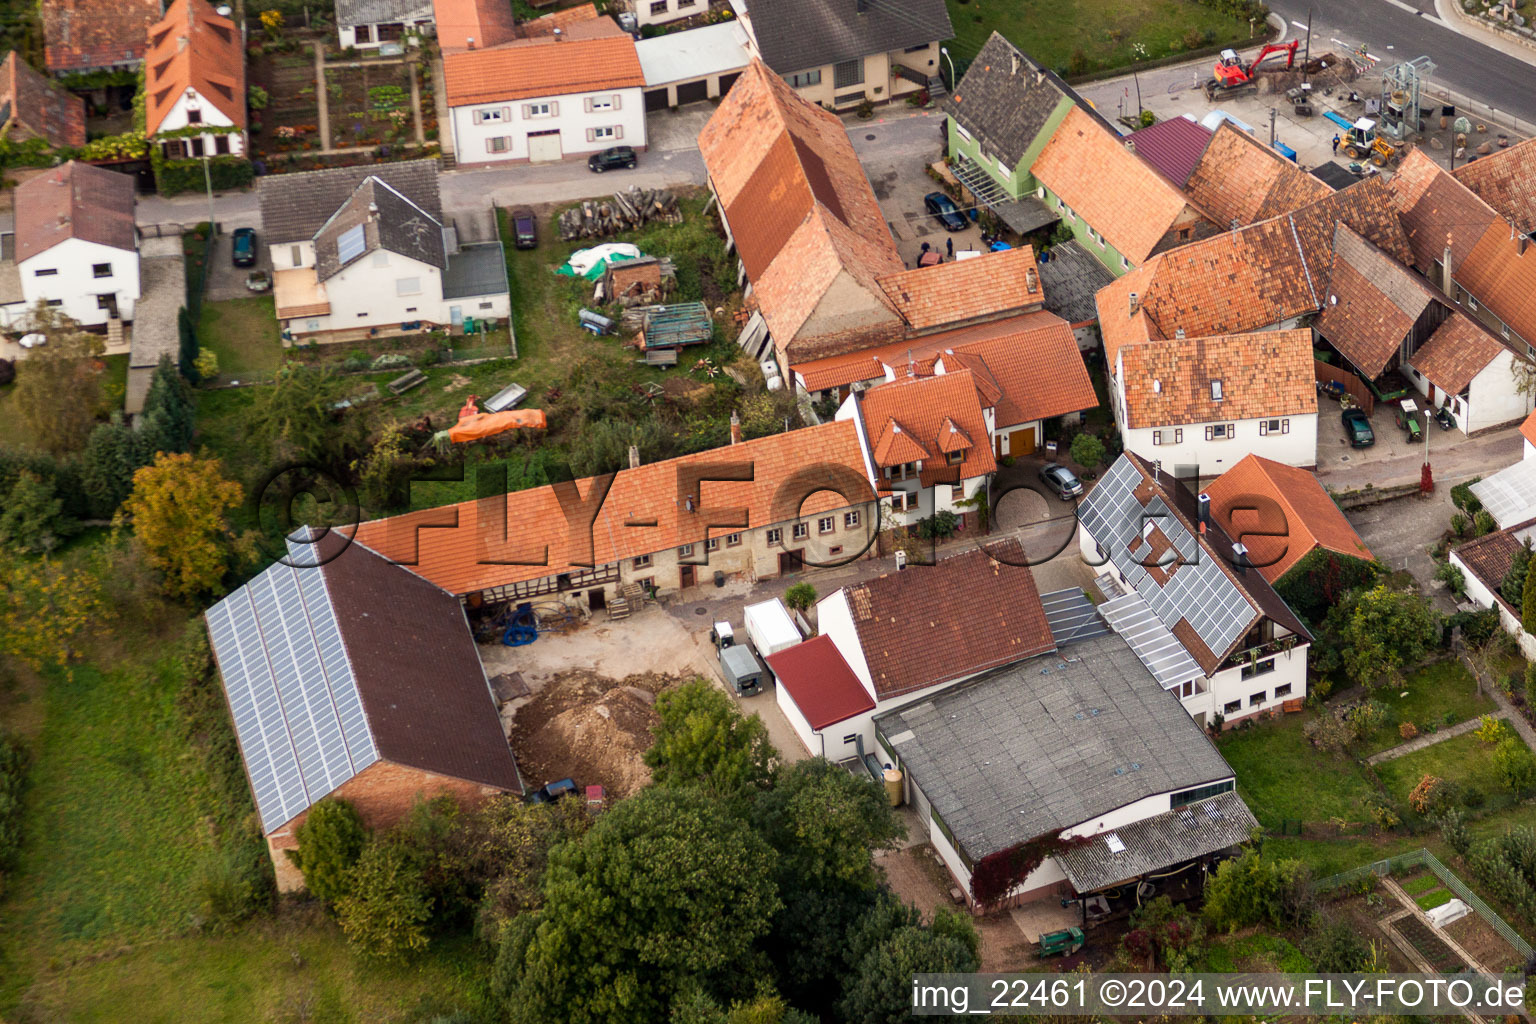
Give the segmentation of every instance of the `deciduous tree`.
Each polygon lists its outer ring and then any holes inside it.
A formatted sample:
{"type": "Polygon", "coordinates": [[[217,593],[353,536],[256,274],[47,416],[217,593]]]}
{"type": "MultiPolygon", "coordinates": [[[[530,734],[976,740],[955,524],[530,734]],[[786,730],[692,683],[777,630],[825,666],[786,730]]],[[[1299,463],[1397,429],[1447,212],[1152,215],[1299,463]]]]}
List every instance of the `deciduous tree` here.
{"type": "Polygon", "coordinates": [[[162,575],[167,593],[184,598],[222,590],[222,580],[241,544],[229,540],[226,513],[240,503],[244,492],[240,484],[223,478],[219,461],[182,454],[161,452],[152,464],[135,472],[133,489],[114,521],[118,525],[130,524],[150,566],[162,575]]]}
{"type": "Polygon", "coordinates": [[[102,340],[44,309],[39,314],[39,332],[46,336],[46,342],[29,350],[27,358],[18,362],[14,399],[16,413],[29,428],[36,443],[45,450],[58,454],[79,451],[85,446],[101,402],[100,370],[96,362],[104,347],[102,340]]]}
{"type": "Polygon", "coordinates": [[[653,731],[655,739],[644,760],[652,768],[654,781],[661,785],[699,785],[724,794],[765,787],[771,780],[777,756],[765,727],[758,716],[743,717],[729,696],[703,679],[697,679],[674,690],[663,692],[655,701],[660,723],[653,731]]]}
{"type": "Polygon", "coordinates": [[[74,653],[74,640],[105,613],[98,574],[87,569],[66,569],[51,561],[0,557],[0,655],[13,656],[36,669],[48,664],[66,665],[74,653]]]}
{"type": "Polygon", "coordinates": [[[428,941],[427,926],[431,916],[432,902],[417,859],[404,843],[389,838],[367,845],[349,874],[346,894],[339,899],[336,908],[338,921],[351,944],[367,956],[385,959],[399,958],[424,949],[428,941]]]}
{"type": "Polygon", "coordinates": [[[1417,593],[1395,590],[1380,585],[1358,595],[1342,630],[1342,659],[1345,670],[1354,681],[1372,687],[1399,680],[1404,668],[1417,663],[1438,641],[1440,634],[1440,618],[1426,599],[1417,593]]]}

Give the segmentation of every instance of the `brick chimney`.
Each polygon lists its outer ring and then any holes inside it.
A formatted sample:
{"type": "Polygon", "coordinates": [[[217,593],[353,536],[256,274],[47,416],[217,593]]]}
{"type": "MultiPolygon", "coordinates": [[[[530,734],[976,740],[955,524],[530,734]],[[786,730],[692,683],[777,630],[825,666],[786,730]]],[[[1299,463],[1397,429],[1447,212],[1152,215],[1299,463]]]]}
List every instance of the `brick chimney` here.
{"type": "Polygon", "coordinates": [[[1129,295],[1129,315],[1133,316],[1139,311],[1139,294],[1132,291],[1129,295]]]}
{"type": "Polygon", "coordinates": [[[630,445],[628,452],[629,469],[637,469],[641,464],[640,452],[637,445],[630,445]]]}
{"type": "Polygon", "coordinates": [[[730,418],[730,436],[731,444],[734,445],[742,443],[742,431],[741,424],[738,413],[733,411],[730,418]]]}

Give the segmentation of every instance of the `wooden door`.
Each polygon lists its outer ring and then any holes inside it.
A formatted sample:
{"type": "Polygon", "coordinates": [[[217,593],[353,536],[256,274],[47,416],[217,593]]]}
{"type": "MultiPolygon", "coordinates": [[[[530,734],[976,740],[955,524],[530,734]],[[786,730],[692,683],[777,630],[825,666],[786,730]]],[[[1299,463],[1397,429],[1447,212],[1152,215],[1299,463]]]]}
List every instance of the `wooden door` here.
{"type": "Polygon", "coordinates": [[[1030,427],[1014,432],[1010,435],[1011,454],[1015,456],[1029,455],[1035,453],[1037,441],[1035,427],[1030,427]]]}
{"type": "Polygon", "coordinates": [[[791,551],[781,552],[778,556],[780,575],[787,575],[799,572],[803,567],[803,549],[798,549],[791,551]]]}
{"type": "Polygon", "coordinates": [[[680,589],[686,589],[694,586],[696,581],[695,576],[695,566],[690,564],[679,565],[679,583],[680,589]]]}

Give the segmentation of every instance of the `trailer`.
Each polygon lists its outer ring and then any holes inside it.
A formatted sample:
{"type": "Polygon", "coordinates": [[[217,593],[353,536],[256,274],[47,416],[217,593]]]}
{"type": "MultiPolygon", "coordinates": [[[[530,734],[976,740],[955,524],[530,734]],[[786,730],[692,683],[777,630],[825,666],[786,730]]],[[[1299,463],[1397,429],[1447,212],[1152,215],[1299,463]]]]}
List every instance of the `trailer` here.
{"type": "Polygon", "coordinates": [[[782,601],[778,599],[747,606],[744,610],[745,631],[760,655],[766,657],[800,643],[803,638],[782,601]]]}
{"type": "Polygon", "coordinates": [[[722,648],[719,653],[719,664],[725,680],[737,694],[744,696],[759,694],[767,683],[768,670],[747,645],[734,644],[722,648]]]}

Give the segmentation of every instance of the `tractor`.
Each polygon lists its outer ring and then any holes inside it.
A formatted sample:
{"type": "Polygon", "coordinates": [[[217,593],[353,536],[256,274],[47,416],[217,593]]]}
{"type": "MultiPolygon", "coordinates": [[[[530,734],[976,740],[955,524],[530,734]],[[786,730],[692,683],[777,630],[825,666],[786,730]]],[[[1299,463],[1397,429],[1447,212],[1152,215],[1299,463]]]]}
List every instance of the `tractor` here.
{"type": "Polygon", "coordinates": [[[1293,40],[1287,44],[1267,44],[1252,61],[1245,64],[1237,52],[1229,48],[1221,51],[1218,61],[1213,68],[1213,77],[1205,83],[1205,91],[1209,97],[1219,90],[1229,90],[1253,84],[1261,63],[1271,56],[1282,52],[1286,54],[1286,69],[1292,69],[1300,40],[1293,40]]]}

